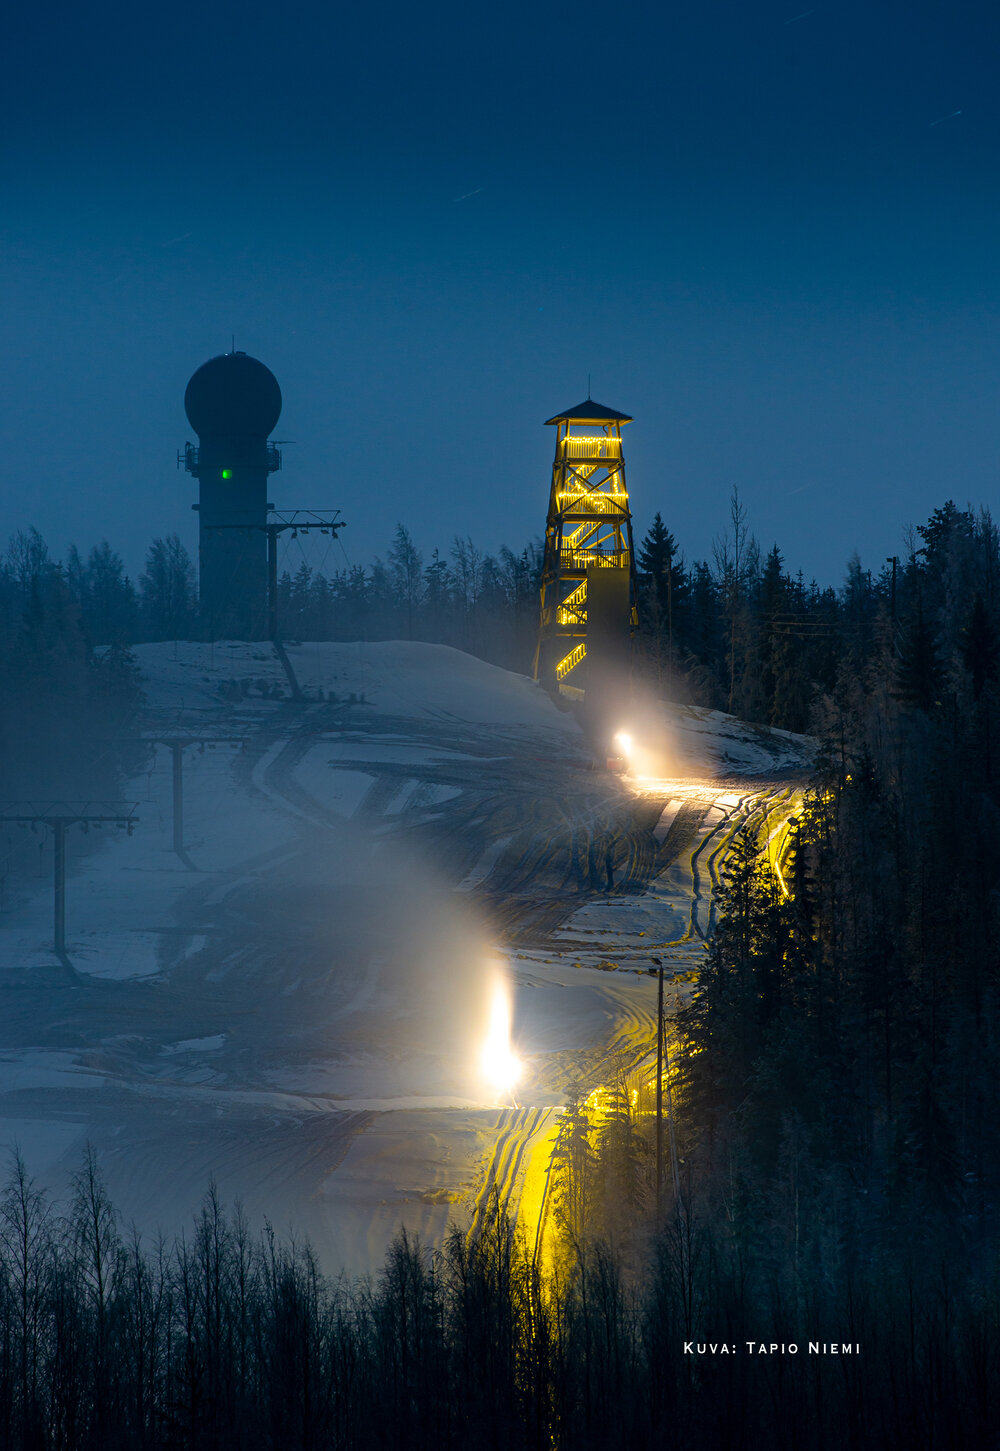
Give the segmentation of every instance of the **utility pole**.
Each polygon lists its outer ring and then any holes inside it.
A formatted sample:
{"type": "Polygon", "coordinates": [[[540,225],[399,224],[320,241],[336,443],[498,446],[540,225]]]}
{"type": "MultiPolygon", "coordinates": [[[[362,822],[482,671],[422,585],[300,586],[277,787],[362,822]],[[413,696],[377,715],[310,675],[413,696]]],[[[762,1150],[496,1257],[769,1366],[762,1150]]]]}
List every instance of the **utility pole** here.
{"type": "Polygon", "coordinates": [[[888,556],[885,561],[891,564],[891,590],[890,597],[891,619],[891,636],[893,652],[897,657],[901,654],[898,641],[897,616],[897,572],[899,560],[897,556],[888,556]]]}
{"type": "Polygon", "coordinates": [[[171,750],[172,759],[172,802],[173,824],[173,851],[184,860],[183,750],[187,747],[196,745],[203,749],[207,747],[212,750],[217,744],[246,746],[246,737],[226,735],[174,736],[165,735],[129,738],[129,744],[142,744],[161,745],[171,750]]]}
{"type": "Polygon", "coordinates": [[[277,541],[280,530],[277,525],[265,524],[267,547],[267,599],[268,621],[268,638],[276,644],[278,638],[278,584],[277,561],[277,541]]]}
{"type": "Polygon", "coordinates": [[[100,826],[107,824],[125,828],[130,837],[138,820],[134,814],[138,803],[119,803],[87,802],[78,804],[59,802],[45,804],[16,802],[0,812],[0,822],[49,826],[53,833],[54,952],[63,962],[67,963],[65,928],[65,835],[67,827],[81,824],[87,831],[91,825],[100,826]]]}
{"type": "Polygon", "coordinates": [[[173,820],[173,848],[176,854],[181,855],[183,851],[183,744],[178,741],[170,741],[169,745],[172,754],[173,820]]]}
{"type": "Polygon", "coordinates": [[[891,618],[894,629],[895,627],[897,615],[896,610],[896,593],[898,560],[897,556],[886,557],[886,561],[892,565],[891,578],[891,618]]]}
{"type": "Polygon", "coordinates": [[[205,525],[206,530],[239,529],[264,531],[267,542],[267,621],[268,637],[274,644],[279,641],[278,604],[277,542],[279,534],[291,530],[293,539],[300,533],[308,534],[312,529],[318,529],[320,533],[335,536],[346,525],[346,521],[338,518],[340,510],[311,511],[307,510],[277,511],[270,508],[268,521],[264,525],[246,524],[221,524],[205,525]]]}
{"type": "Polygon", "coordinates": [[[678,1205],[680,1204],[679,1158],[677,1148],[672,1101],[672,1091],[670,1081],[670,1070],[669,1055],[664,1032],[664,1068],[666,1084],[667,1118],[672,1177],[675,1199],[678,1205]]]}
{"type": "Polygon", "coordinates": [[[672,1180],[676,1202],[680,1202],[679,1162],[677,1151],[672,1108],[672,1096],[669,1081],[669,1059],[666,1048],[664,1013],[664,971],[661,958],[652,959],[656,967],[650,973],[656,972],[658,978],[657,1030],[656,1111],[656,1212],[659,1220],[662,1206],[663,1157],[663,1084],[665,1071],[667,1075],[667,1110],[672,1180]]]}
{"type": "Polygon", "coordinates": [[[663,1000],[663,968],[661,959],[653,958],[658,976],[656,1096],[656,1147],[655,1160],[656,1182],[656,1210],[658,1223],[661,1215],[662,1199],[663,1137],[663,1069],[664,1047],[663,1000]]]}

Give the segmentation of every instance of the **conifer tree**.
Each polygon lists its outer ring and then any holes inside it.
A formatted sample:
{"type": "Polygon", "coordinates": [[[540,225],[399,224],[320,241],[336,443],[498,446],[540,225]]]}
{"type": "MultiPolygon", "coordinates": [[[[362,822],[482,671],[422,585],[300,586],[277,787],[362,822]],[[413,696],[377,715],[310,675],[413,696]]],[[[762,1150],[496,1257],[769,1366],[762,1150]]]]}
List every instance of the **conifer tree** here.
{"type": "Polygon", "coordinates": [[[998,660],[1000,656],[1000,640],[981,593],[977,592],[974,599],[970,617],[963,633],[962,655],[964,665],[970,676],[975,700],[979,701],[988,682],[996,678],[998,660]]]}
{"type": "Polygon", "coordinates": [[[136,638],[139,603],[135,588],[125,574],[122,559],[105,540],[91,549],[79,579],[81,611],[84,630],[90,643],[107,645],[130,643],[136,638]]]}
{"type": "Polygon", "coordinates": [[[400,523],[388,552],[393,590],[400,604],[405,622],[405,637],[413,640],[415,619],[423,594],[423,561],[420,551],[416,549],[408,530],[400,523]]]}
{"type": "Polygon", "coordinates": [[[139,580],[140,603],[143,625],[148,637],[154,640],[189,639],[194,629],[196,606],[195,571],[187,550],[176,533],[154,539],[148,551],[144,571],[139,580]]]}
{"type": "Polygon", "coordinates": [[[585,1108],[576,1092],[569,1094],[559,1137],[553,1155],[557,1186],[555,1204],[556,1214],[563,1232],[572,1245],[580,1246],[592,1227],[593,1169],[596,1161],[591,1136],[591,1125],[585,1108]]]}
{"type": "Polygon", "coordinates": [[[928,712],[938,705],[943,687],[943,675],[938,657],[934,632],[924,613],[922,602],[918,600],[914,611],[900,633],[899,650],[896,671],[895,691],[897,698],[907,706],[928,712]]]}

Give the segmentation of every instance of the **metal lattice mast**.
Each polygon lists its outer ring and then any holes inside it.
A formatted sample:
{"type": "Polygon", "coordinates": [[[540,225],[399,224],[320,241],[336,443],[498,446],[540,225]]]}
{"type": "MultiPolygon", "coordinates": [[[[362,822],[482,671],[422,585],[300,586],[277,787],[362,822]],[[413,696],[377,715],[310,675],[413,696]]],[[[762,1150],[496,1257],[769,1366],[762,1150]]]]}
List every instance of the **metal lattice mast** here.
{"type": "Polygon", "coordinates": [[[65,927],[66,828],[78,825],[88,832],[92,825],[98,827],[108,825],[126,829],[130,837],[138,821],[134,814],[138,803],[93,802],[73,803],[60,801],[51,803],[12,802],[0,809],[0,822],[17,823],[34,827],[40,824],[52,830],[53,838],[54,952],[66,966],[71,966],[67,957],[65,927]]]}
{"type": "Polygon", "coordinates": [[[626,651],[637,622],[637,598],[632,528],[620,431],[632,418],[588,399],[576,407],[545,421],[557,429],[541,582],[539,631],[533,675],[548,688],[585,686],[595,666],[595,625],[601,637],[601,654],[608,645],[626,651]]]}

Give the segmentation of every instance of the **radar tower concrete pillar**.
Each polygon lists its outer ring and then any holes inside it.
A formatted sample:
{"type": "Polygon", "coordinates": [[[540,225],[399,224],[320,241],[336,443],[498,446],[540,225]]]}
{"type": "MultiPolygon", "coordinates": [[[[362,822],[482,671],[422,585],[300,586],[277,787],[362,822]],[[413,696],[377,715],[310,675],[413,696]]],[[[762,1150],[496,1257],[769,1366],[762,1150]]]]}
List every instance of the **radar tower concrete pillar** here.
{"type": "Polygon", "coordinates": [[[203,633],[209,639],[263,640],[269,638],[267,538],[268,476],[281,467],[280,452],[267,438],[280,417],[282,402],[278,381],[262,362],[236,350],[209,360],[194,373],[185,392],[185,412],[200,441],[186,444],[183,456],[185,467],[199,482],[199,562],[200,610],[203,633]]]}

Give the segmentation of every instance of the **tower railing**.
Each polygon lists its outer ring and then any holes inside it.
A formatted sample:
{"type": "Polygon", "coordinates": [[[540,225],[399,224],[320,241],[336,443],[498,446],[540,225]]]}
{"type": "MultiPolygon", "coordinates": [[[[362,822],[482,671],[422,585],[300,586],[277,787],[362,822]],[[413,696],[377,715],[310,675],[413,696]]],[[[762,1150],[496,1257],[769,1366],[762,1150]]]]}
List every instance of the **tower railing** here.
{"type": "Polygon", "coordinates": [[[559,449],[561,457],[575,459],[619,459],[622,455],[621,439],[601,435],[595,436],[577,435],[562,439],[559,449]]]}
{"type": "Polygon", "coordinates": [[[585,570],[592,567],[605,567],[630,568],[630,555],[628,550],[609,553],[602,553],[597,551],[566,549],[559,551],[562,569],[585,570]]]}
{"type": "Polygon", "coordinates": [[[556,665],[556,677],[559,682],[586,657],[586,642],[581,642],[556,665]]]}
{"type": "MultiPolygon", "coordinates": [[[[201,466],[201,452],[199,446],[188,442],[182,451],[178,451],[177,458],[178,468],[183,464],[186,471],[197,477],[201,466]]],[[[281,451],[275,444],[268,442],[265,446],[265,466],[268,474],[281,470],[281,451]]]]}

